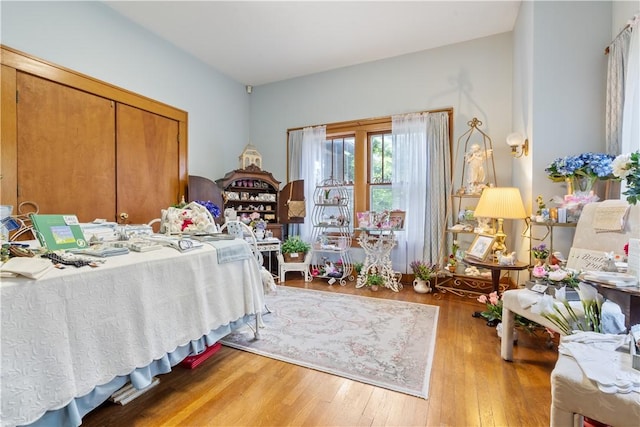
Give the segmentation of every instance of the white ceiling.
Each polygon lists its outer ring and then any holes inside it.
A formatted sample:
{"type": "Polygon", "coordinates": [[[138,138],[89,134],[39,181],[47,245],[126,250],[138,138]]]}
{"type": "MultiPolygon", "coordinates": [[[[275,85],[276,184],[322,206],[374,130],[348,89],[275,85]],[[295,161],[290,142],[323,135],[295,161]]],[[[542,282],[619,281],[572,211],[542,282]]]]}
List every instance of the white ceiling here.
{"type": "Polygon", "coordinates": [[[241,83],[254,86],[420,51],[513,30],[521,1],[228,1],[104,1],[119,13],[241,83]]]}

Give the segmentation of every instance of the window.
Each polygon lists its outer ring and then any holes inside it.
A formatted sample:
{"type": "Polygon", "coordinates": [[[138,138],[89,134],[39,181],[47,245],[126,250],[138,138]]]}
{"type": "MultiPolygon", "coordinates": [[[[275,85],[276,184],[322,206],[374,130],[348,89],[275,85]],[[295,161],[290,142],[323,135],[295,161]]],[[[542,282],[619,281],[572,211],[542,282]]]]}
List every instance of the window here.
{"type": "Polygon", "coordinates": [[[391,117],[383,119],[377,119],[328,125],[326,130],[327,138],[323,152],[322,167],[324,179],[333,178],[344,182],[349,192],[352,215],[355,219],[355,212],[391,209],[392,198],[391,194],[392,164],[391,117]]]}
{"type": "Polygon", "coordinates": [[[332,178],[344,182],[349,191],[353,218],[356,212],[389,210],[394,208],[392,196],[393,168],[392,121],[390,116],[381,118],[367,119],[336,123],[326,125],[326,140],[321,155],[322,179],[332,178]]]}
{"type": "Polygon", "coordinates": [[[368,178],[367,186],[368,188],[369,210],[379,212],[392,209],[392,196],[393,168],[393,158],[392,135],[390,131],[389,132],[368,134],[368,153],[369,157],[368,178]]]}
{"type": "Polygon", "coordinates": [[[323,149],[322,160],[322,171],[324,180],[332,178],[352,185],[354,180],[355,160],[355,137],[350,136],[346,137],[342,137],[328,138],[323,149]]]}
{"type": "MultiPolygon", "coordinates": [[[[354,192],[353,192],[355,177],[355,138],[352,134],[351,136],[345,136],[327,137],[322,152],[322,156],[321,167],[323,180],[333,179],[344,183],[348,194],[349,206],[353,218],[354,206],[354,192]]],[[[353,229],[353,221],[349,226],[353,229]]]]}

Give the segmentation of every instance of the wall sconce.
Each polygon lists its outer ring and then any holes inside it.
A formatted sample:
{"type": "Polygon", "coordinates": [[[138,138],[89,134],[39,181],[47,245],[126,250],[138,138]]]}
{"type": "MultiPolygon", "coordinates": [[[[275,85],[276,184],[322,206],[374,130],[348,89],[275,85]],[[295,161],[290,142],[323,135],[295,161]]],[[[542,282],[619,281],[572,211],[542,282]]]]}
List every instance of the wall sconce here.
{"type": "Polygon", "coordinates": [[[519,158],[528,155],[529,144],[528,140],[521,134],[516,132],[508,135],[506,139],[507,144],[511,147],[511,153],[514,158],[519,158]]]}

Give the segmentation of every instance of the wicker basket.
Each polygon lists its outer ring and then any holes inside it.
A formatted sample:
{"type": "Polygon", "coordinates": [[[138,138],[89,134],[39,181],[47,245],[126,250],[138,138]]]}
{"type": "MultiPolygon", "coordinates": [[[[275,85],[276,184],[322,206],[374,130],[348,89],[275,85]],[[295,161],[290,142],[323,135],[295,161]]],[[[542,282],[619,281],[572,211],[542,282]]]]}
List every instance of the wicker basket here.
{"type": "Polygon", "coordinates": [[[295,252],[291,253],[283,253],[284,261],[287,263],[300,263],[304,262],[306,253],[302,252],[295,252]]]}

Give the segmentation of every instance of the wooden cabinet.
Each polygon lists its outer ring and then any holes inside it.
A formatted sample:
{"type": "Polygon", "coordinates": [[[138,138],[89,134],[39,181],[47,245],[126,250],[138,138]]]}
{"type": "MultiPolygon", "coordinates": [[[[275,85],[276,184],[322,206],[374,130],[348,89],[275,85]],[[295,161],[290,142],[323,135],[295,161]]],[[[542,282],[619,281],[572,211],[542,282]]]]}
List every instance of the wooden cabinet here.
{"type": "Polygon", "coordinates": [[[240,219],[256,213],[267,222],[267,229],[272,231],[274,236],[282,240],[282,228],[278,221],[278,203],[280,182],[276,180],[270,172],[264,171],[252,164],[245,169],[239,169],[228,172],[223,178],[216,180],[219,187],[223,189],[223,196],[224,202],[223,211],[228,208],[234,209],[240,219]]]}
{"type": "Polygon", "coordinates": [[[160,215],[160,210],[177,202],[185,194],[187,178],[186,141],[187,113],[80,74],[3,47],[2,52],[2,189],[1,202],[16,207],[25,202],[34,202],[42,213],[75,213],[83,223],[99,217],[118,222],[121,213],[127,213],[129,223],[145,223],[160,215]]]}

